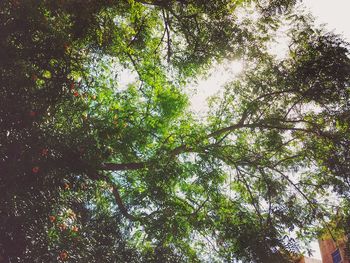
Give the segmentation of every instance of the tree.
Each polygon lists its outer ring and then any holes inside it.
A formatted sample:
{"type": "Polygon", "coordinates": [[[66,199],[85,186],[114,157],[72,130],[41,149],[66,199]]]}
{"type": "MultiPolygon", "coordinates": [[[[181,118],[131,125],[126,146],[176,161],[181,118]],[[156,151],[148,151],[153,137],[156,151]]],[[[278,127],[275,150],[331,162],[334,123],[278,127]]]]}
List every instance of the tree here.
{"type": "Polygon", "coordinates": [[[306,240],[316,234],[318,223],[326,224],[333,211],[324,197],[332,191],[345,201],[349,191],[348,158],[349,126],[349,61],[347,44],[338,37],[313,28],[309,19],[292,13],[293,1],[158,1],[10,1],[1,3],[1,80],[0,113],[1,141],[0,190],[1,196],[0,223],[0,260],[7,262],[54,262],[58,260],[72,262],[230,262],[238,259],[247,262],[289,262],[301,249],[293,236],[306,240]],[[223,58],[244,58],[247,62],[247,70],[240,78],[227,85],[223,95],[212,99],[211,111],[206,121],[200,121],[187,109],[188,101],[184,88],[187,81],[223,58]],[[292,24],[289,56],[280,62],[268,53],[266,47],[283,15],[287,13],[292,24]],[[259,17],[254,20],[240,14],[247,10],[254,10],[259,17]],[[121,76],[130,78],[123,84],[121,76]]]}

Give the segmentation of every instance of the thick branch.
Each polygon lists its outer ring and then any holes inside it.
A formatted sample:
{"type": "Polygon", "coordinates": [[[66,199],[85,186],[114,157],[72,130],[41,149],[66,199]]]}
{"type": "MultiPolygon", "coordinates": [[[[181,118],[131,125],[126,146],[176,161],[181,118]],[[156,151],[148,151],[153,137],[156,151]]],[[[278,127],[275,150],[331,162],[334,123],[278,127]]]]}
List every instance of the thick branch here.
{"type": "Polygon", "coordinates": [[[115,198],[115,200],[122,214],[128,219],[132,221],[137,221],[138,219],[134,216],[130,214],[125,206],[123,201],[120,196],[119,192],[115,185],[114,186],[113,184],[112,189],[113,187],[112,192],[115,198]]]}
{"type": "Polygon", "coordinates": [[[227,132],[231,132],[232,131],[240,128],[245,127],[244,123],[246,120],[248,116],[248,112],[247,110],[243,112],[242,116],[238,122],[238,123],[232,125],[218,130],[209,134],[208,137],[209,138],[215,137],[227,132]]]}
{"type": "MultiPolygon", "coordinates": [[[[203,140],[211,138],[217,137],[226,133],[228,134],[238,129],[245,128],[275,129],[283,131],[296,131],[314,134],[318,136],[322,136],[325,137],[325,134],[320,134],[320,131],[313,129],[292,127],[286,124],[303,122],[308,123],[307,121],[301,120],[268,119],[254,123],[245,123],[249,113],[246,110],[242,115],[241,119],[237,123],[230,126],[219,129],[203,137],[198,140],[198,145],[203,140]],[[276,121],[280,123],[273,123],[276,121]]],[[[125,164],[106,163],[102,164],[101,169],[107,171],[114,171],[135,170],[144,168],[147,166],[147,162],[142,162],[138,163],[123,163],[125,164]]],[[[186,144],[182,144],[169,152],[168,155],[170,158],[178,155],[185,152],[192,152],[196,151],[196,149],[186,144]]]]}
{"type": "Polygon", "coordinates": [[[140,220],[128,212],[128,210],[124,204],[124,203],[120,195],[116,185],[115,185],[109,177],[103,174],[101,174],[91,173],[90,175],[89,173],[89,178],[93,180],[98,180],[102,179],[109,184],[112,188],[112,192],[115,199],[116,203],[119,208],[119,209],[123,216],[132,221],[138,221],[140,220]]]}
{"type": "Polygon", "coordinates": [[[238,123],[233,125],[232,125],[218,130],[209,134],[208,137],[209,138],[215,137],[227,132],[230,132],[236,130],[240,128],[246,127],[250,127],[249,126],[248,124],[238,123]]]}

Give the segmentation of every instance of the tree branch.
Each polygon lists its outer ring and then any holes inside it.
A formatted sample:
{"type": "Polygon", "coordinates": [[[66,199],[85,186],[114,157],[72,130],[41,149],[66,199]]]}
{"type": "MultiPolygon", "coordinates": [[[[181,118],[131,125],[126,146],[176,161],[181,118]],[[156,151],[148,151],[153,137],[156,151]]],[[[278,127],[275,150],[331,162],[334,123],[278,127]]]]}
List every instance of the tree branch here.
{"type": "Polygon", "coordinates": [[[139,221],[138,218],[137,218],[128,212],[127,208],[125,206],[123,201],[120,196],[119,192],[116,186],[114,185],[112,185],[112,192],[115,198],[115,200],[122,214],[128,219],[132,221],[139,221]]]}
{"type": "Polygon", "coordinates": [[[222,134],[228,132],[230,132],[237,129],[244,127],[244,123],[248,116],[248,110],[244,111],[240,120],[235,124],[218,130],[209,134],[208,137],[209,138],[211,138],[222,134]]]}
{"type": "MultiPolygon", "coordinates": [[[[198,142],[199,143],[203,140],[216,137],[226,133],[227,137],[229,133],[235,130],[243,128],[250,128],[271,129],[275,129],[283,131],[298,131],[313,134],[317,136],[326,137],[326,134],[321,133],[315,129],[301,128],[292,127],[288,124],[298,123],[302,122],[309,123],[309,122],[302,120],[295,120],[273,119],[268,119],[264,120],[254,123],[245,123],[249,113],[248,111],[244,111],[240,119],[237,123],[230,126],[219,129],[199,139],[198,142]],[[275,122],[277,121],[279,123],[270,123],[271,121],[275,122]]],[[[150,163],[146,162],[134,162],[132,163],[123,163],[119,164],[113,163],[104,163],[101,165],[101,169],[107,171],[115,171],[136,170],[145,168],[150,163]]],[[[182,144],[169,152],[168,155],[169,157],[173,157],[185,152],[195,152],[196,148],[191,147],[186,144],[182,144]]],[[[223,140],[221,138],[220,142],[223,140]]]]}
{"type": "Polygon", "coordinates": [[[93,180],[98,180],[102,179],[112,187],[112,192],[115,199],[117,205],[120,211],[124,217],[132,221],[140,221],[140,218],[138,218],[129,213],[128,210],[124,204],[117,187],[112,181],[109,177],[103,174],[95,173],[92,173],[88,174],[89,178],[93,180]]]}

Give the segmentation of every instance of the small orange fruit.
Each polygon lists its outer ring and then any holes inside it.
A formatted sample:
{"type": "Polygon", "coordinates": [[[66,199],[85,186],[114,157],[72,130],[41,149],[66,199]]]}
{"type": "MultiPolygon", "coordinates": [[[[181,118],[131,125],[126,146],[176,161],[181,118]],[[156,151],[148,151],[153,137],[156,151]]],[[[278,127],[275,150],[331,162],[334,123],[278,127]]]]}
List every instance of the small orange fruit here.
{"type": "Polygon", "coordinates": [[[65,261],[68,259],[68,252],[64,250],[60,252],[59,257],[60,260],[65,261]]]}

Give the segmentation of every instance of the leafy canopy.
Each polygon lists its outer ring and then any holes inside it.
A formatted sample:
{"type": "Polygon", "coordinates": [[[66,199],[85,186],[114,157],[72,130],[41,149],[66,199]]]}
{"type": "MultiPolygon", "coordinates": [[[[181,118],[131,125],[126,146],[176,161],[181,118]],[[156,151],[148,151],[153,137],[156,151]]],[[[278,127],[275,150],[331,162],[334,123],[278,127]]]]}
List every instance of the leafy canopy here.
{"type": "Polygon", "coordinates": [[[1,76],[0,103],[0,261],[9,262],[223,262],[291,262],[305,249],[299,241],[307,242],[325,230],[334,234],[334,224],[328,223],[340,206],[345,216],[339,225],[345,226],[349,205],[349,93],[350,63],[347,44],[340,38],[313,27],[310,18],[293,13],[294,1],[289,0],[155,1],[21,1],[11,0],[0,3],[0,72],[1,76]],[[227,84],[222,94],[212,98],[206,120],[201,120],[188,109],[189,102],[185,88],[188,81],[206,72],[213,62],[220,62],[223,58],[245,60],[246,68],[241,77],[227,84]],[[282,21],[288,21],[291,40],[287,57],[279,61],[268,52],[269,44],[282,21]],[[339,207],[331,206],[335,199],[340,202],[339,207]]]}

